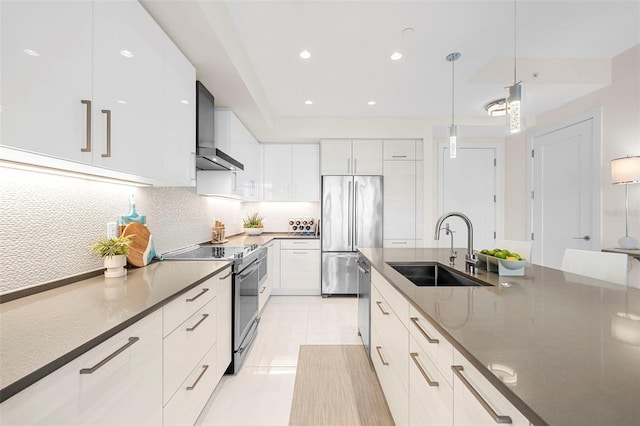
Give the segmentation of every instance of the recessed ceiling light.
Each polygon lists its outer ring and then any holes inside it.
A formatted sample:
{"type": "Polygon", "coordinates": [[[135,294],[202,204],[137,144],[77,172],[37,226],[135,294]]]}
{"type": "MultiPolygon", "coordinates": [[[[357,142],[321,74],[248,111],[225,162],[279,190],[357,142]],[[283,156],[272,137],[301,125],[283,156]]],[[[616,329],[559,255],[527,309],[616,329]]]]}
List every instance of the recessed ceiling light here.
{"type": "Polygon", "coordinates": [[[188,100],[182,100],[180,101],[181,103],[186,105],[190,103],[188,100]]]}
{"type": "Polygon", "coordinates": [[[123,56],[128,58],[132,58],[134,56],[132,52],[127,50],[121,50],[120,53],[123,56]]]}
{"type": "Polygon", "coordinates": [[[124,105],[128,103],[126,100],[117,100],[117,103],[120,104],[124,105]]]}
{"type": "Polygon", "coordinates": [[[370,106],[376,105],[376,102],[372,100],[370,102],[369,100],[367,104],[370,106]]]}
{"type": "Polygon", "coordinates": [[[314,103],[310,100],[306,100],[304,103],[306,104],[304,105],[311,105],[314,103]]]}
{"type": "Polygon", "coordinates": [[[399,52],[394,52],[390,57],[391,60],[396,61],[402,58],[402,54],[399,52]]]}
{"type": "Polygon", "coordinates": [[[37,57],[39,56],[39,53],[37,51],[30,49],[24,49],[23,52],[30,56],[37,57]]]}
{"type": "Polygon", "coordinates": [[[302,59],[309,59],[311,57],[311,53],[309,51],[305,50],[304,50],[300,52],[299,55],[302,59]]]}

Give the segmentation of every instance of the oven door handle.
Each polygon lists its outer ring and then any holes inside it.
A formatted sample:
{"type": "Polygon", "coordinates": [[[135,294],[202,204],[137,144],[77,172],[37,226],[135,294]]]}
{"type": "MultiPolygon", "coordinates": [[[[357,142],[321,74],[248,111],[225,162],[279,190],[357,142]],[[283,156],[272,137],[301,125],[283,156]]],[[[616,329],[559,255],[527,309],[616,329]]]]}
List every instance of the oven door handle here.
{"type": "Polygon", "coordinates": [[[254,260],[248,267],[242,270],[242,273],[237,276],[237,280],[242,280],[253,273],[253,272],[259,268],[259,264],[257,260],[254,260]]]}

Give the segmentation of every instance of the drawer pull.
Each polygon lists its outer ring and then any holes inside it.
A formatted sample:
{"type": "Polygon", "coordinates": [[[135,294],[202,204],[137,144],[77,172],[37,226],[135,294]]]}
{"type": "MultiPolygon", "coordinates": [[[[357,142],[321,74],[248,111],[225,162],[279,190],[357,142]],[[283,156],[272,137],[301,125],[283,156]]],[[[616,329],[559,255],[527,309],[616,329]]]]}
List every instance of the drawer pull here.
{"type": "Polygon", "coordinates": [[[383,315],[389,315],[389,312],[385,311],[382,306],[382,302],[381,301],[377,301],[376,303],[381,311],[383,315]]]}
{"type": "Polygon", "coordinates": [[[195,389],[195,388],[209,367],[208,365],[203,365],[202,367],[203,369],[195,381],[191,386],[187,386],[186,389],[187,390],[189,391],[195,389]]]}
{"type": "Polygon", "coordinates": [[[106,364],[122,352],[131,346],[139,340],[139,337],[129,337],[128,342],[98,363],[90,368],[84,368],[79,371],[80,374],[91,374],[93,373],[106,364]]]}
{"type": "Polygon", "coordinates": [[[492,408],[479,393],[464,376],[461,372],[465,369],[460,365],[452,365],[451,368],[455,374],[476,399],[482,406],[490,415],[496,423],[503,424],[511,424],[512,420],[509,416],[499,415],[492,408]]]}
{"type": "Polygon", "coordinates": [[[293,251],[292,254],[297,255],[305,255],[309,253],[306,251],[303,252],[293,251]]]}
{"type": "Polygon", "coordinates": [[[195,296],[191,298],[187,298],[186,301],[187,302],[192,302],[194,301],[200,297],[204,294],[210,290],[207,288],[203,288],[201,292],[195,296]]]}
{"type": "Polygon", "coordinates": [[[430,337],[427,333],[419,323],[419,319],[416,317],[410,317],[411,320],[421,333],[427,340],[430,343],[438,344],[439,343],[439,339],[434,338],[430,337]]]}
{"type": "Polygon", "coordinates": [[[186,331],[193,331],[210,315],[208,314],[203,314],[202,317],[194,326],[186,328],[186,331]]]}
{"type": "Polygon", "coordinates": [[[392,155],[392,158],[407,158],[407,155],[392,155]]]}
{"type": "Polygon", "coordinates": [[[265,286],[261,287],[261,288],[259,292],[259,293],[263,294],[266,289],[266,286],[265,286]]]}
{"type": "Polygon", "coordinates": [[[426,371],[420,363],[418,359],[418,353],[413,352],[415,353],[410,353],[411,358],[422,375],[427,382],[429,386],[439,386],[439,382],[431,380],[426,371]]]}
{"type": "Polygon", "coordinates": [[[219,277],[219,280],[223,280],[231,276],[232,274],[232,272],[229,272],[228,274],[223,277],[219,277]]]}
{"type": "Polygon", "coordinates": [[[384,366],[388,366],[389,364],[384,358],[381,351],[382,347],[380,346],[376,346],[376,350],[381,361],[384,366]]]}

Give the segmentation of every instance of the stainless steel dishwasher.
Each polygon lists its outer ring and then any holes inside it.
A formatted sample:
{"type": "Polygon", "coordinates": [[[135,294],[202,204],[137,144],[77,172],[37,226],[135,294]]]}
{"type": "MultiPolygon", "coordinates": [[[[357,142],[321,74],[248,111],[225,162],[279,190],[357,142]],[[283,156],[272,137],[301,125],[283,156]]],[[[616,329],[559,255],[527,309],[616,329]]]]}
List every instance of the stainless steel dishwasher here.
{"type": "Polygon", "coordinates": [[[370,263],[360,254],[357,261],[358,276],[357,281],[358,313],[358,330],[368,356],[370,357],[370,308],[371,284],[370,263]]]}

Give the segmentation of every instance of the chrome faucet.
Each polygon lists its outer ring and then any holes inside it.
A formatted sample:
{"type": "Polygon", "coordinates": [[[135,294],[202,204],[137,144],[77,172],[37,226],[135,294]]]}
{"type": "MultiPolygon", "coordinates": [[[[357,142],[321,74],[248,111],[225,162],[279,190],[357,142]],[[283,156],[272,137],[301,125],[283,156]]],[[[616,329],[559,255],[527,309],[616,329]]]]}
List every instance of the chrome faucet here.
{"type": "Polygon", "coordinates": [[[445,226],[438,229],[438,233],[443,230],[445,231],[445,235],[450,235],[450,239],[451,243],[449,260],[451,265],[455,265],[455,260],[457,257],[457,253],[453,248],[454,241],[453,240],[453,233],[456,231],[451,230],[449,226],[449,223],[445,223],[445,226]]]}
{"type": "Polygon", "coordinates": [[[439,241],[442,224],[447,218],[454,216],[461,218],[466,224],[468,232],[468,251],[465,257],[465,270],[472,272],[479,266],[479,261],[473,253],[473,227],[469,218],[465,215],[459,212],[447,212],[440,217],[436,223],[435,230],[434,239],[439,241]]]}

